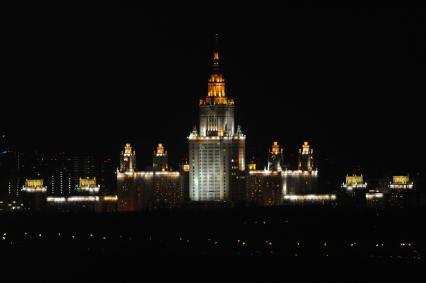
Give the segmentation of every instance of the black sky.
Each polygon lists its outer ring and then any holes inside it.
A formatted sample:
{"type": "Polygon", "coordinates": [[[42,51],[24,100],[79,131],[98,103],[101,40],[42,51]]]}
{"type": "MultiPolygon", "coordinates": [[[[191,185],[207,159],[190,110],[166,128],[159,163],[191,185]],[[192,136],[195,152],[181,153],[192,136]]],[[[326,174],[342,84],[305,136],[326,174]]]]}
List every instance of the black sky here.
{"type": "Polygon", "coordinates": [[[197,121],[198,100],[206,94],[213,35],[220,32],[223,65],[229,95],[235,99],[237,119],[247,135],[248,157],[255,153],[261,163],[272,140],[280,140],[291,160],[304,139],[309,139],[324,166],[331,164],[348,171],[358,167],[372,174],[388,171],[417,173],[424,160],[423,148],[425,76],[425,13],[420,7],[380,5],[368,6],[341,4],[326,5],[314,1],[278,6],[242,6],[213,5],[159,6],[134,5],[107,1],[94,4],[72,2],[65,4],[42,2],[10,7],[5,20],[3,41],[6,73],[3,78],[0,129],[6,129],[18,148],[26,150],[36,148],[48,151],[99,151],[116,156],[125,141],[135,143],[140,158],[147,163],[156,142],[165,143],[173,160],[186,156],[188,134],[197,121]]]}

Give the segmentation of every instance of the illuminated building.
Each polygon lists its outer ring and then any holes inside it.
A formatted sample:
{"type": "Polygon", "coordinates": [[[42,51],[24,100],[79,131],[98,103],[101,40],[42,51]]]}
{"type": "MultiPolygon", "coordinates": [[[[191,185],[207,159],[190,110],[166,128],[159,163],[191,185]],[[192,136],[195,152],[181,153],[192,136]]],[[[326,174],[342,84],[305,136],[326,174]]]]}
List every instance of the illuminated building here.
{"type": "Polygon", "coordinates": [[[314,161],[313,150],[310,146],[306,140],[299,151],[298,170],[286,170],[282,172],[283,180],[283,196],[292,195],[316,195],[318,192],[318,170],[314,166],[314,161]]]}
{"type": "Polygon", "coordinates": [[[283,195],[309,195],[318,193],[318,170],[315,169],[311,171],[293,170],[286,170],[282,172],[283,182],[283,195]]]}
{"type": "Polygon", "coordinates": [[[126,212],[159,208],[172,208],[181,206],[184,199],[184,190],[180,172],[172,171],[137,171],[139,172],[117,173],[118,210],[122,212],[126,212]]]}
{"type": "Polygon", "coordinates": [[[80,185],[80,178],[96,178],[98,172],[94,155],[90,154],[76,154],[72,156],[72,191],[68,194],[74,195],[77,189],[80,185]]]}
{"type": "Polygon", "coordinates": [[[305,141],[300,150],[299,148],[299,153],[298,170],[306,171],[310,171],[314,170],[313,151],[313,149],[312,149],[307,141],[305,141]]]}
{"type": "Polygon", "coordinates": [[[87,178],[91,179],[96,178],[96,183],[100,186],[101,190],[100,194],[115,194],[116,184],[115,186],[116,179],[115,172],[117,168],[113,161],[109,158],[100,155],[90,154],[75,154],[72,158],[72,192],[68,195],[73,195],[77,192],[75,190],[80,184],[80,178],[87,178]]]}
{"type": "Polygon", "coordinates": [[[187,162],[183,162],[180,167],[181,171],[169,171],[167,156],[167,152],[162,144],[159,144],[154,152],[152,170],[148,171],[135,171],[117,172],[118,211],[125,212],[161,208],[171,208],[180,207],[186,198],[185,193],[188,187],[188,176],[189,166],[187,162]]]}
{"type": "Polygon", "coordinates": [[[86,177],[88,178],[80,178],[79,180],[79,184],[76,188],[76,191],[79,193],[84,193],[95,194],[99,193],[100,187],[96,182],[96,178],[92,178],[86,177]]]}
{"type": "Polygon", "coordinates": [[[234,197],[238,198],[241,194],[240,180],[245,169],[245,137],[239,126],[235,131],[234,110],[234,100],[227,97],[225,87],[225,81],[220,71],[219,64],[219,56],[218,52],[214,52],[213,61],[213,70],[208,81],[208,93],[206,97],[200,100],[199,107],[199,131],[195,127],[189,137],[189,162],[190,166],[189,181],[189,196],[192,201],[231,201],[234,197]]]}
{"type": "Polygon", "coordinates": [[[131,144],[127,143],[125,146],[124,151],[121,152],[120,161],[120,165],[119,170],[121,173],[130,172],[134,172],[136,168],[136,154],[134,150],[132,150],[131,144]]]}
{"type": "Polygon", "coordinates": [[[415,201],[415,196],[416,192],[414,190],[414,184],[410,179],[408,175],[406,176],[392,176],[392,180],[389,184],[389,203],[391,206],[402,207],[412,206],[415,201]]]}
{"type": "Polygon", "coordinates": [[[347,204],[359,206],[369,205],[373,203],[371,198],[366,195],[368,193],[367,188],[368,183],[364,181],[363,175],[357,175],[353,174],[352,176],[346,175],[345,182],[340,186],[343,188],[342,201],[347,201],[346,205],[347,204]]]}
{"type": "Polygon", "coordinates": [[[102,190],[102,194],[114,194],[116,188],[115,184],[116,180],[115,172],[116,166],[111,159],[92,154],[78,154],[68,155],[62,152],[52,154],[48,159],[48,168],[45,177],[45,183],[47,187],[49,196],[68,196],[82,193],[76,190],[80,187],[80,178],[87,178],[91,179],[96,178],[96,181],[102,190]]]}
{"type": "Polygon", "coordinates": [[[168,171],[168,157],[167,152],[164,147],[163,144],[159,143],[156,150],[154,151],[153,156],[153,170],[156,171],[168,171]]]}
{"type": "Polygon", "coordinates": [[[411,182],[409,176],[393,176],[392,181],[389,185],[389,188],[392,190],[409,190],[413,189],[413,182],[411,182]]]}
{"type": "Polygon", "coordinates": [[[283,169],[283,148],[280,147],[277,141],[274,141],[270,151],[269,150],[268,159],[268,163],[267,170],[278,171],[282,171],[283,169]]]}
{"type": "Polygon", "coordinates": [[[165,175],[153,174],[151,178],[147,178],[147,185],[153,187],[154,191],[154,208],[174,208],[179,207],[182,205],[184,198],[184,190],[182,187],[181,176],[179,172],[172,172],[172,174],[165,175]]]}
{"type": "Polygon", "coordinates": [[[182,172],[187,172],[189,175],[190,168],[190,164],[189,166],[188,160],[184,159],[184,161],[183,159],[180,165],[181,171],[182,172]]]}
{"type": "Polygon", "coordinates": [[[288,170],[281,171],[261,170],[250,170],[246,180],[247,205],[259,205],[266,206],[283,204],[288,196],[293,196],[316,195],[318,188],[318,171],[310,171],[288,170]]]}
{"type": "Polygon", "coordinates": [[[373,191],[372,192],[368,191],[370,192],[366,193],[366,199],[368,200],[383,199],[384,197],[384,193],[373,191]]]}
{"type": "Polygon", "coordinates": [[[248,170],[251,171],[251,170],[255,170],[257,169],[257,165],[253,159],[247,166],[248,166],[248,170]]]}
{"type": "Polygon", "coordinates": [[[23,192],[32,193],[46,193],[47,191],[47,187],[43,185],[43,179],[38,179],[28,180],[28,178],[25,182],[25,184],[22,189],[23,192]]]}
{"type": "Polygon", "coordinates": [[[362,174],[360,175],[355,175],[355,174],[351,176],[348,175],[347,174],[345,183],[342,184],[342,188],[344,188],[349,191],[350,191],[354,189],[366,189],[367,187],[367,182],[364,182],[364,179],[362,174]]]}
{"type": "Polygon", "coordinates": [[[47,188],[43,183],[43,179],[34,179],[28,180],[28,178],[25,182],[25,184],[22,189],[23,195],[23,200],[25,204],[25,209],[36,210],[40,210],[44,209],[46,201],[47,188]]]}
{"type": "MultiPolygon", "coordinates": [[[[247,205],[268,206],[285,204],[290,200],[300,199],[311,200],[315,199],[314,195],[318,194],[318,171],[311,166],[309,167],[313,170],[290,170],[283,167],[283,151],[278,142],[274,142],[268,156],[268,164],[265,170],[256,170],[256,165],[253,161],[248,165],[249,169],[246,179],[246,189],[247,205]]],[[[313,160],[312,155],[310,160],[313,160]]]]}

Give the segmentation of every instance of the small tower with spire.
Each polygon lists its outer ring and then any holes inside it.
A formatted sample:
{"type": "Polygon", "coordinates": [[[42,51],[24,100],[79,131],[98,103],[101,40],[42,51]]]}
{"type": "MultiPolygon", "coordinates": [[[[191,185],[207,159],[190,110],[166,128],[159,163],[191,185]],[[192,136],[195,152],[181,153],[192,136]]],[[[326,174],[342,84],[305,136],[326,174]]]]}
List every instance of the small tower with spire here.
{"type": "Polygon", "coordinates": [[[134,150],[132,150],[132,147],[130,143],[126,143],[125,148],[124,146],[124,151],[121,151],[120,160],[120,165],[119,172],[124,173],[131,173],[135,172],[136,166],[136,154],[134,150]]]}
{"type": "Polygon", "coordinates": [[[268,167],[267,169],[271,171],[283,171],[283,148],[279,145],[277,141],[274,141],[268,155],[268,167]]]}
{"type": "Polygon", "coordinates": [[[306,140],[303,144],[301,149],[299,149],[299,153],[298,170],[305,171],[310,171],[314,170],[313,150],[307,141],[306,140]]]}
{"type": "Polygon", "coordinates": [[[167,152],[164,147],[162,143],[159,143],[156,149],[153,154],[153,170],[156,171],[168,171],[169,167],[168,166],[168,156],[167,152]]]}

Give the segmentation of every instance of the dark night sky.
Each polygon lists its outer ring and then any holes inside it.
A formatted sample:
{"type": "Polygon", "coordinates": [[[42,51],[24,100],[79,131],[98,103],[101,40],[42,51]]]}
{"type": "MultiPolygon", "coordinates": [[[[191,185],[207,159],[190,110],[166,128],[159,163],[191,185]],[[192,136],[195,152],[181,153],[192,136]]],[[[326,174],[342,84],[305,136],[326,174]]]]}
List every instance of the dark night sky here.
{"type": "Polygon", "coordinates": [[[11,7],[5,19],[3,41],[6,74],[3,78],[0,129],[5,128],[20,149],[30,149],[103,152],[113,156],[118,154],[125,141],[134,143],[141,161],[148,164],[155,142],[165,142],[173,161],[187,155],[187,136],[198,119],[198,100],[206,95],[213,35],[220,32],[224,74],[227,80],[228,94],[236,100],[236,117],[247,135],[248,158],[254,151],[262,163],[270,143],[275,139],[285,146],[286,154],[294,154],[305,138],[310,140],[323,166],[333,165],[348,171],[359,166],[373,175],[388,171],[416,173],[425,159],[423,134],[424,106],[421,100],[425,93],[425,14],[419,7],[397,6],[374,6],[326,5],[309,1],[297,5],[229,7],[225,5],[209,6],[165,6],[161,7],[135,6],[107,1],[93,4],[71,2],[67,4],[50,3],[11,7]]]}

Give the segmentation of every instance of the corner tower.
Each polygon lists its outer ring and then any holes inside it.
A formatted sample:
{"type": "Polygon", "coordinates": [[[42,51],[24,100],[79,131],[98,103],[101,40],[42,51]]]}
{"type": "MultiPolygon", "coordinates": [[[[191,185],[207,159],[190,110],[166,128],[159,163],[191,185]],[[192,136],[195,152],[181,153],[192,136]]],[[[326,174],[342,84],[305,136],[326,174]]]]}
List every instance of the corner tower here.
{"type": "Polygon", "coordinates": [[[124,148],[124,151],[121,152],[120,159],[120,165],[119,172],[124,173],[130,173],[135,172],[136,162],[136,154],[134,150],[132,150],[132,148],[131,144],[127,143],[126,144],[124,148]]]}
{"type": "Polygon", "coordinates": [[[313,171],[314,169],[313,153],[313,149],[312,149],[307,141],[305,141],[300,150],[299,148],[299,153],[298,170],[307,171],[313,171]]]}

